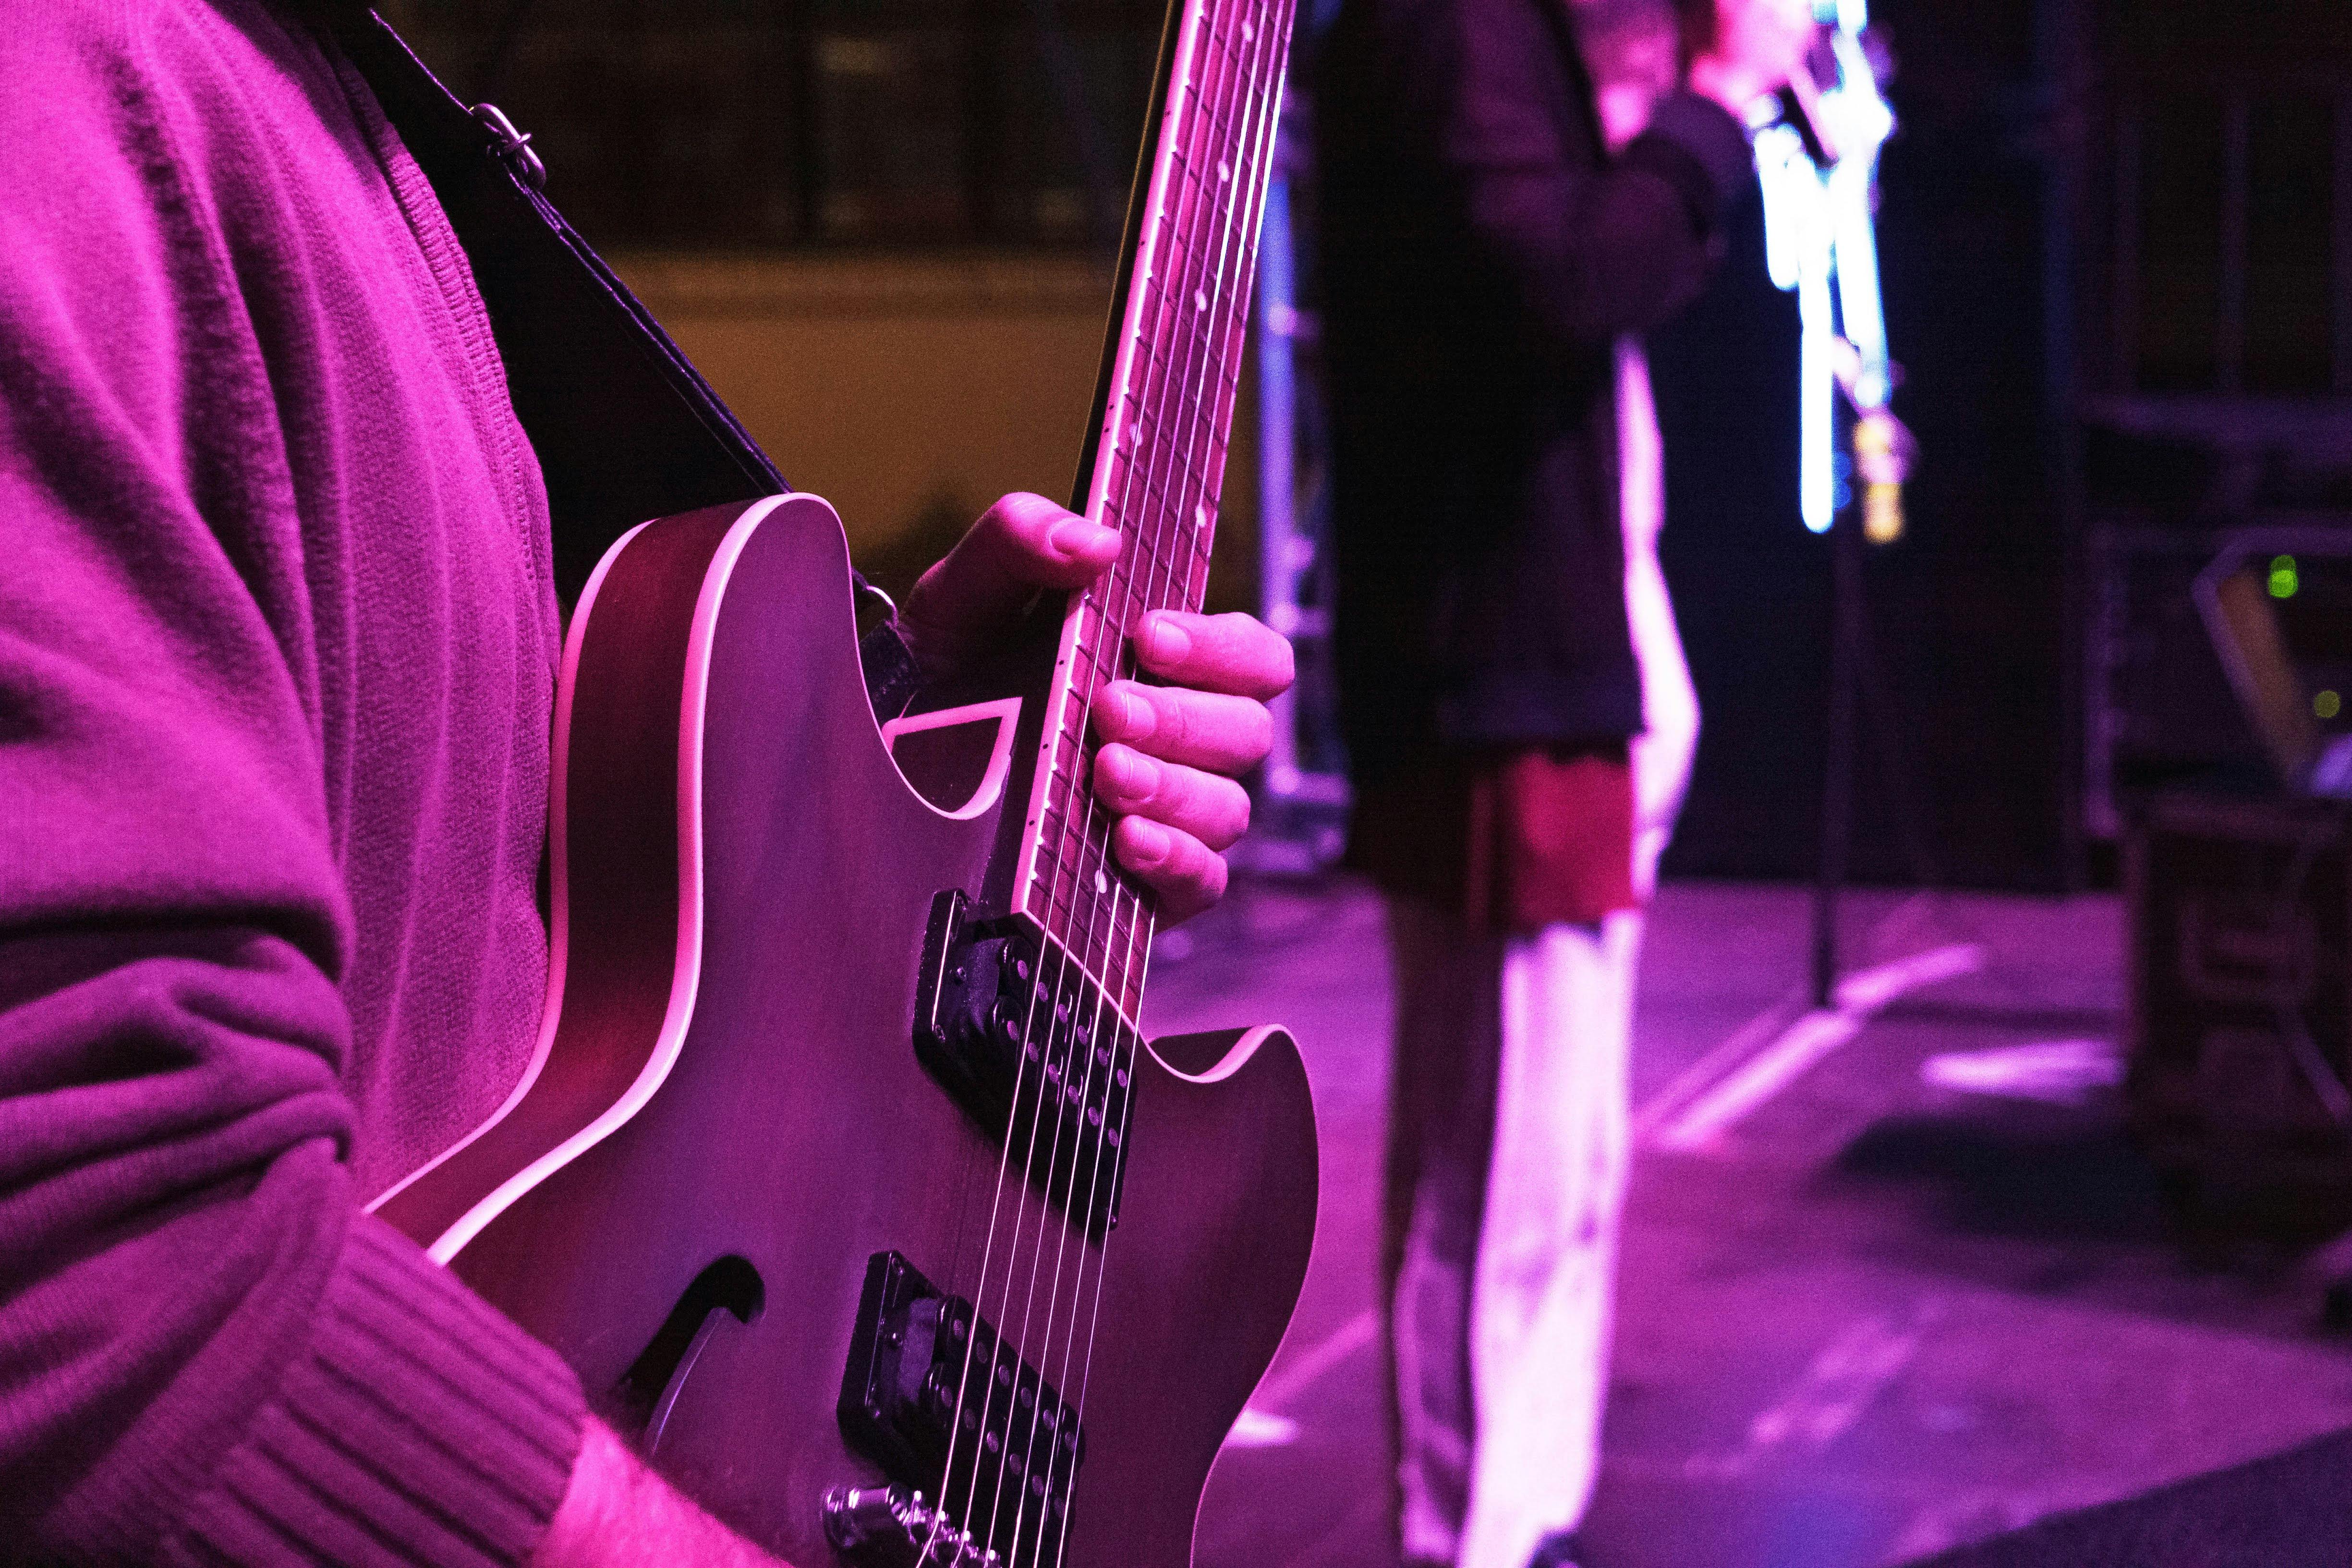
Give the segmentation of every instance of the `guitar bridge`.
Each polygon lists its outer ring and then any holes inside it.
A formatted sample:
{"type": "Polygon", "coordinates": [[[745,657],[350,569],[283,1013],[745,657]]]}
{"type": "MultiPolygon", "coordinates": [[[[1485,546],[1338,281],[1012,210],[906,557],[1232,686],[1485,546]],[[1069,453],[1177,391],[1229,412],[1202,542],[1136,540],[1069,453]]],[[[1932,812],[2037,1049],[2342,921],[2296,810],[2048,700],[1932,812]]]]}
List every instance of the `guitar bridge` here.
{"type": "Polygon", "coordinates": [[[1058,1557],[1076,1469],[1085,1452],[1080,1420],[1055,1389],[964,1299],[938,1291],[902,1255],[889,1251],[870,1258],[836,1414],[845,1436],[901,1487],[829,1494],[825,1504],[828,1535],[853,1563],[926,1568],[1011,1560],[1048,1568],[1058,1557]],[[935,1486],[941,1502],[934,1507],[915,1488],[935,1486]],[[910,1535],[919,1551],[903,1557],[910,1535]],[[955,1525],[958,1500],[965,1518],[955,1525]]]}
{"type": "Polygon", "coordinates": [[[1131,1104],[1131,1078],[1142,1040],[1076,960],[1024,920],[979,918],[962,891],[940,893],[929,918],[913,1039],[919,1058],[962,1108],[993,1135],[1008,1139],[1010,1153],[1047,1199],[1098,1238],[1117,1225],[1131,1104]]]}

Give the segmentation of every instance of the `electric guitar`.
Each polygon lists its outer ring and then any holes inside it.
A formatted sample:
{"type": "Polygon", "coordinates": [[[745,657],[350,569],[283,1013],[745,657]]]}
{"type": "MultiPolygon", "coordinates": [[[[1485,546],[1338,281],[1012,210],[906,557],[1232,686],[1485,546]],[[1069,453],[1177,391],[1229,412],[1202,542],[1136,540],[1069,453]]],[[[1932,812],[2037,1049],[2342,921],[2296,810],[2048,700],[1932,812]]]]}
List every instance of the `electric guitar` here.
{"type": "Polygon", "coordinates": [[[1117,868],[1090,784],[1089,698],[1137,668],[1128,634],[1149,609],[1202,605],[1290,31],[1290,0],[1181,0],[1169,18],[1076,504],[1124,536],[1121,556],[1097,585],[1044,609],[996,665],[879,724],[860,674],[845,535],[826,502],[795,493],[646,522],[608,552],[573,615],[555,724],[551,973],[543,1029],[524,1079],[491,1121],[378,1200],[376,1210],[568,1359],[606,1417],[704,1506],[799,1566],[1185,1568],[1207,1469],[1285,1331],[1307,1264],[1317,1204],[1314,1117],[1296,1046],[1276,1028],[1143,1041],[1137,1026],[1155,918],[1150,896],[1117,868]]]}

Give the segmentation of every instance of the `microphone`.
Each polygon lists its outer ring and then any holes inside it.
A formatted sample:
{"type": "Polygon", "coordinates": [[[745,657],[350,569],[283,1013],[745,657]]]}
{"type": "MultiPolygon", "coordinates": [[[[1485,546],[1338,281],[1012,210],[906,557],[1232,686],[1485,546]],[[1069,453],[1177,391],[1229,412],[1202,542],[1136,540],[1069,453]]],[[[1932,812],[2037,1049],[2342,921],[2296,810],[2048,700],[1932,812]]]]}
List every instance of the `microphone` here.
{"type": "Polygon", "coordinates": [[[1817,31],[1815,47],[1810,50],[1799,68],[1780,89],[1778,95],[1782,119],[1797,132],[1808,154],[1824,170],[1839,160],[1841,153],[1822,127],[1824,122],[1821,110],[1821,89],[1815,75],[1814,55],[1821,52],[1820,36],[1817,31]]]}

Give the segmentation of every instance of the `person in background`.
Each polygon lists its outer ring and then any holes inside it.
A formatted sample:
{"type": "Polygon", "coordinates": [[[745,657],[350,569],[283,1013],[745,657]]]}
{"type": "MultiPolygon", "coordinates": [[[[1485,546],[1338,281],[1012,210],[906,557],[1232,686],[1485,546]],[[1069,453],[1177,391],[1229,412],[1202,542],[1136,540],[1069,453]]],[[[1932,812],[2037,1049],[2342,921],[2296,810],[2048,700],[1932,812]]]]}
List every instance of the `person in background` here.
{"type": "Polygon", "coordinates": [[[1713,0],[1687,60],[1669,0],[1345,0],[1318,56],[1317,103],[1333,452],[1341,715],[1358,791],[1349,856],[1386,894],[1397,1008],[1384,1251],[1402,1550],[1411,1568],[1554,1568],[1583,1561],[1576,1534],[1596,1480],[1616,1234],[1625,1180],[1633,978],[1642,916],[1686,779],[1698,717],[1654,550],[1663,508],[1661,451],[1640,340],[1696,298],[1719,256],[1725,215],[1753,178],[1744,116],[1795,70],[1813,33],[1808,0],[1713,0]]]}

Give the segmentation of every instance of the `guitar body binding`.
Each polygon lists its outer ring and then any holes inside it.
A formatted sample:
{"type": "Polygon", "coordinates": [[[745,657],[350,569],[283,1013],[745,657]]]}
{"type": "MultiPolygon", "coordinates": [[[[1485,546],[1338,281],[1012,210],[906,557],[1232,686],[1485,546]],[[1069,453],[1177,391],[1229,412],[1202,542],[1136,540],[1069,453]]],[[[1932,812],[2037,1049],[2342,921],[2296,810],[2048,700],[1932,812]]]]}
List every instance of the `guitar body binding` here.
{"type": "Polygon", "coordinates": [[[800,494],[657,521],[614,545],[574,620],[560,697],[550,1017],[526,1081],[481,1131],[381,1199],[375,1207],[570,1362],[604,1413],[719,1517],[799,1564],[956,1562],[942,1532],[924,1527],[928,1555],[906,1556],[905,1522],[938,1493],[844,1414],[854,1362],[874,1354],[869,1275],[888,1256],[940,1298],[972,1302],[1045,1397],[1066,1399],[1085,1441],[1068,1489],[1067,1531],[995,1528],[1004,1564],[1185,1568],[1208,1467],[1282,1339],[1307,1261],[1317,1203],[1314,1117],[1297,1047],[1278,1029],[1230,1030],[1135,1049],[1115,1229],[1073,1222],[916,1049],[928,931],[940,897],[986,886],[1007,800],[1027,800],[1011,697],[958,721],[990,726],[976,789],[920,791],[893,759],[859,674],[845,540],[826,503],[800,494]]]}

